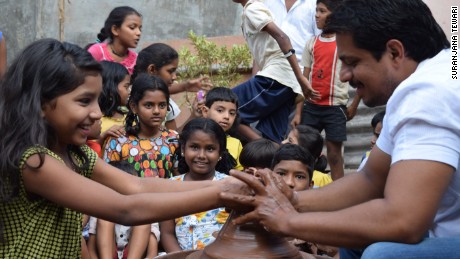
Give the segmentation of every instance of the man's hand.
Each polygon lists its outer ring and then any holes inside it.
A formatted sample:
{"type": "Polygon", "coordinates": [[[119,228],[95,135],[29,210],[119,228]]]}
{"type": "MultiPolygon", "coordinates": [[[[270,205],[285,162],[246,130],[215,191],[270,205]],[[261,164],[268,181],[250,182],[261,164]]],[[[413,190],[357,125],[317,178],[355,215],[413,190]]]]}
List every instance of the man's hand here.
{"type": "Polygon", "coordinates": [[[297,212],[286,195],[282,191],[282,190],[290,194],[291,198],[295,200],[295,193],[291,190],[287,190],[286,188],[290,189],[284,182],[281,177],[277,176],[267,169],[263,169],[256,172],[261,176],[262,181],[254,176],[238,171],[232,171],[231,175],[239,179],[244,182],[255,191],[255,196],[224,192],[220,194],[221,198],[225,202],[238,203],[250,207],[254,207],[254,210],[234,220],[234,224],[242,224],[247,222],[256,221],[263,225],[268,231],[278,234],[284,234],[288,231],[282,219],[289,216],[297,213],[297,212]]]}
{"type": "MultiPolygon", "coordinates": [[[[240,195],[246,197],[252,197],[254,194],[254,192],[246,183],[235,177],[227,177],[222,180],[217,182],[220,182],[221,193],[225,193],[229,194],[240,195]]],[[[244,211],[248,211],[252,209],[252,207],[247,205],[232,201],[233,200],[220,199],[220,202],[222,205],[224,207],[236,210],[244,211]]],[[[238,171],[233,169],[229,172],[236,172],[244,174],[248,173],[238,171]]]]}

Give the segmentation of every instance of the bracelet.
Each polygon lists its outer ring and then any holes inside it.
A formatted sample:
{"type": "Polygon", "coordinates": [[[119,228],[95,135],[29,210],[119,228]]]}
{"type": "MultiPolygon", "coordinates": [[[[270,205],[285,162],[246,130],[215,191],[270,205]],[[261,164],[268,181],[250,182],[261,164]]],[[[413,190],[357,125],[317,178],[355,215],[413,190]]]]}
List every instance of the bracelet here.
{"type": "Polygon", "coordinates": [[[284,53],[284,57],[287,58],[288,58],[294,54],[295,54],[295,50],[293,49],[289,49],[287,53],[284,53]]]}

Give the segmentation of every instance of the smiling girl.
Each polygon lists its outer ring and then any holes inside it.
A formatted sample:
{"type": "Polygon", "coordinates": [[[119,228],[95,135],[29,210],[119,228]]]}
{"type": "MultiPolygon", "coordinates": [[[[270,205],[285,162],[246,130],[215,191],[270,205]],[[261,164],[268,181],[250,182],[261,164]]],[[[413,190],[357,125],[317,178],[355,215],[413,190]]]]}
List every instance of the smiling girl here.
{"type": "MultiPolygon", "coordinates": [[[[221,126],[211,119],[199,118],[192,120],[185,125],[183,131],[180,136],[180,145],[181,157],[179,161],[179,171],[181,175],[172,178],[172,180],[181,181],[198,181],[209,180],[218,181],[226,177],[229,171],[236,165],[236,161],[228,152],[226,148],[226,135],[221,126]]],[[[160,223],[162,237],[161,242],[167,253],[190,249],[202,249],[215,240],[213,233],[219,231],[229,216],[223,207],[217,209],[211,210],[193,214],[172,220],[165,221],[160,223]]],[[[198,200],[194,202],[202,202],[198,200]]]]}
{"type": "MultiPolygon", "coordinates": [[[[43,39],[33,43],[24,49],[12,63],[0,85],[0,147],[2,154],[0,162],[0,258],[81,258],[82,213],[127,225],[145,224],[224,206],[218,194],[223,191],[239,191],[242,185],[229,177],[221,181],[178,182],[154,178],[140,178],[125,173],[101,160],[86,144],[90,129],[102,116],[98,103],[98,97],[102,90],[101,66],[89,53],[76,45],[52,39],[43,39]]],[[[167,96],[161,91],[151,91],[153,95],[157,92],[167,105],[167,96]]]]}

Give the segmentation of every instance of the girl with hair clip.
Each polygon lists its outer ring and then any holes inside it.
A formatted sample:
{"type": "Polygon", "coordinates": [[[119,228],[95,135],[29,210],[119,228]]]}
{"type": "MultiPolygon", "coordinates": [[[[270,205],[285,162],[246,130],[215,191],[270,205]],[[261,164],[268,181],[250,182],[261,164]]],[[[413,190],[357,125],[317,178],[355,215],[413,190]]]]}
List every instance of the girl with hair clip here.
{"type": "MultiPolygon", "coordinates": [[[[146,73],[157,76],[164,80],[168,87],[170,94],[174,94],[186,91],[193,92],[199,91],[200,89],[205,90],[210,90],[212,86],[209,82],[207,77],[201,77],[194,79],[188,80],[185,82],[177,83],[176,81],[177,77],[176,72],[179,62],[179,56],[176,50],[164,43],[154,43],[140,51],[138,56],[137,61],[132,77],[133,81],[139,73],[146,73]]],[[[165,126],[170,129],[177,130],[176,119],[179,115],[181,111],[176,103],[171,98],[169,101],[171,109],[166,116],[165,126]]],[[[202,116],[194,111],[198,110],[194,108],[188,121],[193,118],[202,116]]]]}
{"type": "Polygon", "coordinates": [[[318,130],[306,125],[298,125],[290,131],[287,138],[281,143],[285,144],[288,143],[295,144],[299,145],[304,148],[312,154],[315,158],[315,164],[312,179],[312,184],[313,188],[317,188],[325,186],[333,181],[330,175],[325,171],[327,166],[327,161],[326,157],[322,154],[323,144],[323,139],[318,130]]]}
{"type": "Polygon", "coordinates": [[[98,102],[98,96],[102,90],[101,65],[86,51],[76,45],[52,39],[43,39],[33,43],[24,49],[12,63],[0,86],[0,149],[3,154],[0,158],[0,239],[0,258],[80,258],[82,239],[82,213],[126,225],[138,225],[164,220],[224,206],[218,194],[225,191],[239,192],[244,185],[230,177],[218,182],[207,181],[187,182],[169,181],[153,177],[141,178],[129,175],[103,161],[85,144],[91,126],[102,117],[98,102]]]}
{"type": "MultiPolygon", "coordinates": [[[[162,127],[169,105],[169,92],[167,87],[163,80],[157,77],[146,74],[140,74],[134,81],[128,103],[128,112],[125,125],[126,135],[117,138],[109,137],[106,142],[104,158],[107,162],[113,161],[126,160],[133,165],[140,177],[149,177],[170,178],[173,174],[176,175],[174,166],[176,159],[175,152],[178,146],[177,135],[176,131],[162,127]]],[[[112,241],[113,233],[113,223],[101,221],[98,224],[98,228],[104,229],[103,235],[97,235],[99,240],[99,236],[106,241],[101,247],[106,247],[107,253],[113,251],[112,246],[107,241],[112,241]]],[[[159,239],[159,234],[158,225],[154,225],[152,229],[153,233],[148,243],[151,248],[150,250],[153,255],[157,254],[157,249],[156,245],[159,239]]],[[[144,246],[141,246],[141,242],[133,242],[139,246],[139,250],[144,250],[149,239],[148,234],[144,242],[144,246]]],[[[133,230],[133,235],[139,232],[142,237],[146,232],[143,230],[136,231],[142,227],[133,230]]],[[[130,253],[134,252],[131,245],[130,253]]],[[[147,228],[143,226],[145,229],[150,230],[150,227],[147,228]]]]}
{"type": "Polygon", "coordinates": [[[129,48],[136,48],[140,39],[142,31],[142,17],[140,13],[133,8],[128,6],[121,6],[113,9],[105,21],[104,25],[97,37],[97,43],[91,45],[87,47],[88,51],[98,61],[106,60],[120,63],[125,66],[130,74],[132,73],[136,62],[137,54],[133,51],[129,50],[129,48]]]}
{"type": "MultiPolygon", "coordinates": [[[[180,136],[180,148],[179,171],[181,175],[173,177],[172,180],[177,181],[198,181],[209,180],[218,181],[224,179],[228,174],[230,169],[234,168],[236,161],[228,152],[226,148],[226,135],[221,126],[211,119],[201,118],[196,118],[186,124],[180,136]]],[[[195,249],[202,249],[215,240],[213,233],[218,232],[228,218],[228,214],[223,207],[213,210],[205,211],[178,218],[171,220],[160,222],[160,226],[162,234],[161,242],[167,253],[184,250],[195,249]]],[[[195,200],[197,203],[202,202],[199,200],[195,200]]]]}
{"type": "Polygon", "coordinates": [[[122,65],[118,63],[109,61],[101,61],[102,71],[103,89],[98,101],[103,115],[101,119],[101,130],[102,134],[99,138],[99,142],[102,146],[107,136],[120,137],[125,134],[124,125],[124,121],[128,112],[127,103],[131,88],[130,81],[130,76],[126,68],[122,65]]]}

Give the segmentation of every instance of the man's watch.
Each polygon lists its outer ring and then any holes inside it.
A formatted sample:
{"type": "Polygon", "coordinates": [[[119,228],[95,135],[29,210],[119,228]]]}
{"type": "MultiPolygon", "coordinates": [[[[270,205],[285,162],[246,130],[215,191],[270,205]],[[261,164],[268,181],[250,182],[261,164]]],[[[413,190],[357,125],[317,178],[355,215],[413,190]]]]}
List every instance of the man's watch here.
{"type": "Polygon", "coordinates": [[[295,50],[294,49],[290,49],[287,53],[284,53],[284,57],[287,58],[288,58],[294,54],[295,54],[295,50]]]}

